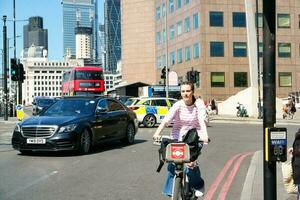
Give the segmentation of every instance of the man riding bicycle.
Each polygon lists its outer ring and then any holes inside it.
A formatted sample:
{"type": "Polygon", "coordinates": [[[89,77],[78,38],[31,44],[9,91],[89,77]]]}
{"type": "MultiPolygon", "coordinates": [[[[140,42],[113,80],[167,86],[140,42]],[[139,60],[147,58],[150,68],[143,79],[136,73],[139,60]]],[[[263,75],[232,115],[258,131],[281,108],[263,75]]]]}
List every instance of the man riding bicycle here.
{"type": "MultiPolygon", "coordinates": [[[[178,141],[182,141],[186,133],[191,129],[196,128],[200,139],[201,140],[206,143],[208,143],[208,137],[205,119],[206,119],[206,108],[204,104],[203,100],[199,99],[196,100],[194,96],[194,87],[193,83],[189,82],[182,83],[180,88],[182,100],[175,103],[171,108],[166,116],[153,135],[153,139],[157,140],[160,138],[160,134],[167,125],[172,122],[173,126],[171,134],[171,138],[178,141]]],[[[201,191],[204,187],[204,182],[201,176],[200,170],[195,161],[188,163],[188,176],[191,186],[195,191],[195,196],[203,196],[203,192],[201,191]]],[[[163,193],[169,196],[172,196],[172,191],[173,179],[175,175],[175,167],[171,162],[168,166],[167,178],[163,189],[163,193]]]]}

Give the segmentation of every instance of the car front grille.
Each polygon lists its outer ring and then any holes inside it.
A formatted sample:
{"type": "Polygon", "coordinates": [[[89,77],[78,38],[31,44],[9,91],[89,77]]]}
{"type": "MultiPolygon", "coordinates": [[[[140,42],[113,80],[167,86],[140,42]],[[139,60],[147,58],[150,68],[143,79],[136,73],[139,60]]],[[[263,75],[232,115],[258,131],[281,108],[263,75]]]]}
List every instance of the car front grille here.
{"type": "Polygon", "coordinates": [[[40,125],[36,126],[22,126],[22,130],[21,132],[24,137],[32,137],[47,138],[51,137],[56,131],[58,127],[59,126],[57,126],[40,125]]]}

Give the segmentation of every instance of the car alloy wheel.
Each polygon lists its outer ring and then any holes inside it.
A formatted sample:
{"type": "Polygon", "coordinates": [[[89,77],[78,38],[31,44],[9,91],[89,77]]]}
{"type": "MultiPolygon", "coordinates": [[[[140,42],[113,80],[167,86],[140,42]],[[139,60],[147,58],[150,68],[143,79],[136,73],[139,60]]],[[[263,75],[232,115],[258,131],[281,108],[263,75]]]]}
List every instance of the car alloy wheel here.
{"type": "Polygon", "coordinates": [[[85,129],[82,133],[80,139],[80,152],[83,154],[85,154],[89,152],[91,143],[91,138],[89,133],[88,130],[85,129]]]}
{"type": "Polygon", "coordinates": [[[156,123],[156,119],[154,115],[149,115],[145,116],[145,117],[143,121],[144,126],[148,128],[154,127],[154,126],[156,123]]]}
{"type": "Polygon", "coordinates": [[[126,131],[126,137],[120,140],[124,143],[129,144],[133,144],[135,139],[135,129],[133,124],[131,123],[130,122],[127,126],[126,131]]]}
{"type": "Polygon", "coordinates": [[[134,127],[132,123],[130,123],[129,125],[128,123],[127,130],[127,139],[129,144],[133,144],[134,142],[135,135],[135,131],[134,127]]]}

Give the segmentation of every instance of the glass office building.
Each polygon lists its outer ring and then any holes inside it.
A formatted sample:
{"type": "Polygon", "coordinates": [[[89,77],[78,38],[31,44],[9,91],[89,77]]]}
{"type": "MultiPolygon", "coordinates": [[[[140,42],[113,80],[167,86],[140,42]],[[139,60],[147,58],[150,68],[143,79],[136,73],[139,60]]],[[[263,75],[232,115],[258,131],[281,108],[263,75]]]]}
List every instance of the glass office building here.
{"type": "Polygon", "coordinates": [[[105,62],[104,67],[105,65],[105,71],[108,71],[115,72],[117,68],[117,62],[122,59],[121,58],[121,29],[120,4],[120,0],[106,0],[105,3],[104,7],[105,21],[104,20],[105,26],[105,62]]]}
{"type": "Polygon", "coordinates": [[[27,49],[33,45],[36,46],[41,46],[48,50],[48,30],[43,28],[43,18],[38,16],[34,16],[36,17],[31,17],[29,18],[29,22],[28,24],[23,26],[23,36],[24,34],[23,47],[25,49],[27,49]]]}
{"type": "Polygon", "coordinates": [[[64,56],[71,57],[75,58],[76,52],[75,27],[88,27],[92,28],[92,51],[93,57],[92,55],[94,61],[98,61],[98,55],[99,51],[98,46],[98,6],[98,0],[62,0],[63,14],[63,48],[64,56]]]}

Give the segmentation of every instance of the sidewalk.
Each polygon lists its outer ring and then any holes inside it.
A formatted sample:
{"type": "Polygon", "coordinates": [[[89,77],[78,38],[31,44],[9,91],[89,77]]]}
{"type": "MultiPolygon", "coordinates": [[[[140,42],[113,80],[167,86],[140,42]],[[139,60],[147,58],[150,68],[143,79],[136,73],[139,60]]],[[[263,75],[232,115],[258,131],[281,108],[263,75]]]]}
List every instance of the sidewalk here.
{"type": "Polygon", "coordinates": [[[16,118],[18,117],[8,117],[8,120],[7,121],[3,119],[5,118],[2,116],[1,115],[0,122],[0,126],[3,122],[3,124],[18,124],[16,123],[21,122],[16,118]]]}
{"type": "MultiPolygon", "coordinates": [[[[240,117],[225,115],[213,115],[211,118],[211,122],[214,123],[239,123],[256,124],[261,124],[263,123],[263,119],[260,119],[252,117],[240,117]]],[[[300,109],[299,112],[296,112],[293,119],[288,119],[276,118],[276,124],[295,124],[300,125],[300,109]]]]}
{"type": "MultiPolygon", "coordinates": [[[[240,200],[262,200],[264,195],[263,188],[263,158],[262,151],[257,151],[253,156],[248,171],[244,184],[244,185],[240,200]]],[[[296,195],[292,194],[289,194],[285,191],[283,183],[281,167],[281,163],[277,163],[276,170],[277,168],[277,199],[280,200],[296,200],[296,195]]]]}

